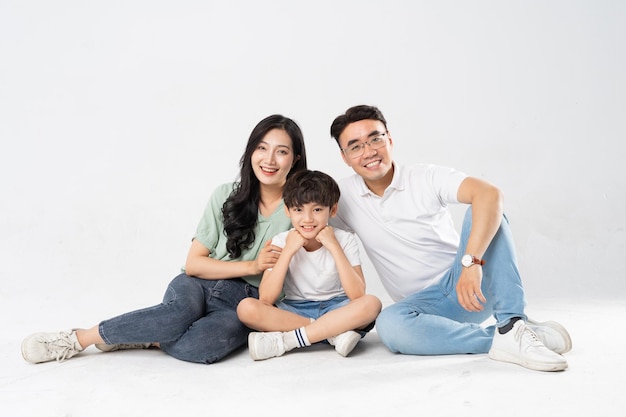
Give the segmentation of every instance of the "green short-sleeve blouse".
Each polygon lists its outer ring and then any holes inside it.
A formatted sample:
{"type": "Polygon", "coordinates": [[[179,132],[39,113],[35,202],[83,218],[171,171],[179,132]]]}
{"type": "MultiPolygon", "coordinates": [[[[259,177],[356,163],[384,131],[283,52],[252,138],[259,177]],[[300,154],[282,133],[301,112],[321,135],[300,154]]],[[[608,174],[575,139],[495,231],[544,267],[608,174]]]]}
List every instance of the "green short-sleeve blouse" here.
{"type": "MultiPolygon", "coordinates": [[[[224,233],[224,227],[221,209],[224,203],[236,185],[236,183],[227,183],[217,187],[211,196],[196,231],[194,238],[209,250],[212,258],[225,261],[247,261],[254,260],[265,243],[276,235],[291,228],[291,223],[285,212],[283,200],[269,218],[263,217],[259,212],[257,223],[254,229],[255,239],[251,247],[243,251],[239,258],[231,259],[226,248],[227,239],[224,233]]],[[[258,287],[262,274],[257,275],[241,277],[250,284],[258,287]]]]}

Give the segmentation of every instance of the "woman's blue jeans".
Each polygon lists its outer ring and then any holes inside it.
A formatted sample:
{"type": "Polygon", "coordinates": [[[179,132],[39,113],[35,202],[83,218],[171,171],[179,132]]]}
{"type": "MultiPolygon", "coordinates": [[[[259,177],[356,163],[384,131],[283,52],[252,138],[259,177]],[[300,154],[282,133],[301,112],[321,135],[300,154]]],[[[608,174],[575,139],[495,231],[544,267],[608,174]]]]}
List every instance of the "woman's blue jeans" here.
{"type": "Polygon", "coordinates": [[[247,337],[250,330],[238,320],[236,309],[239,301],[247,297],[258,297],[258,289],[241,279],[213,280],[200,279],[182,274],[172,280],[167,289],[161,304],[127,313],[101,322],[99,326],[99,333],[107,344],[146,343],[159,342],[161,350],[180,360],[208,364],[216,362],[247,343],[247,337]]]}
{"type": "Polygon", "coordinates": [[[482,312],[468,312],[459,304],[455,288],[461,272],[460,259],[464,254],[471,227],[471,206],[466,212],[461,232],[460,245],[453,265],[439,283],[413,294],[398,302],[383,309],[376,321],[376,329],[384,344],[392,351],[406,354],[425,355],[476,353],[485,353],[489,351],[496,326],[504,325],[513,317],[527,318],[524,313],[525,297],[518,269],[513,240],[507,218],[503,216],[500,227],[483,257],[486,262],[483,267],[483,279],[481,287],[487,301],[482,312]],[[480,325],[493,314],[497,325],[484,327],[480,325]]]}

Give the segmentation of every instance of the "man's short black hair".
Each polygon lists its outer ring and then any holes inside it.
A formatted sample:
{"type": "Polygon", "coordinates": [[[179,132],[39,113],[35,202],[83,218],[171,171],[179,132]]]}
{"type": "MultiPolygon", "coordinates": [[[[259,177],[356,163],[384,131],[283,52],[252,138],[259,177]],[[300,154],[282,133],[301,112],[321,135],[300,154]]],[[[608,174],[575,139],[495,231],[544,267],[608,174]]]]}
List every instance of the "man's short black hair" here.
{"type": "Polygon", "coordinates": [[[381,111],[376,106],[362,105],[358,105],[350,108],[343,114],[335,118],[331,126],[330,131],[331,136],[336,140],[337,144],[341,147],[339,140],[341,134],[349,124],[362,120],[376,120],[382,122],[387,130],[387,123],[381,111]]]}

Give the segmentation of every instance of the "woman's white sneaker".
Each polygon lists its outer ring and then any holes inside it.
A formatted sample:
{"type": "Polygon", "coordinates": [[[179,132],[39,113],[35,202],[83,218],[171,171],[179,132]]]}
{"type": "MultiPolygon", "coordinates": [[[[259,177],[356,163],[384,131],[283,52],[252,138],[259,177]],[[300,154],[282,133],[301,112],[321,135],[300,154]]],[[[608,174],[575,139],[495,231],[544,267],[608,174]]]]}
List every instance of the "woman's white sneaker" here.
{"type": "Polygon", "coordinates": [[[21,349],[23,358],[28,362],[35,364],[54,360],[59,361],[63,361],[69,359],[84,350],[79,343],[74,330],[67,331],[44,333],[36,333],[29,336],[22,341],[21,349]]]}
{"type": "Polygon", "coordinates": [[[138,349],[148,349],[152,347],[152,343],[135,343],[133,344],[110,344],[112,345],[104,344],[95,344],[96,348],[103,352],[109,352],[121,350],[138,349]]]}

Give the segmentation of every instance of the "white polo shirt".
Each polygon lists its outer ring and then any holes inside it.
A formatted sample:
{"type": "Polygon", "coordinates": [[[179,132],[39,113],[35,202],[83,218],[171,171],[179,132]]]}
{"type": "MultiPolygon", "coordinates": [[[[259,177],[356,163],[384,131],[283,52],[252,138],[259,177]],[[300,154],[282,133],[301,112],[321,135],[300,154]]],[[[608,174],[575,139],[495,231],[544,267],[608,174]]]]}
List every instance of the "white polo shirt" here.
{"type": "Polygon", "coordinates": [[[460,184],[468,175],[450,168],[423,164],[403,166],[394,163],[394,177],[381,198],[368,189],[363,179],[356,174],[339,181],[341,193],[337,216],[331,219],[331,225],[356,233],[376,270],[383,285],[393,300],[398,301],[439,281],[452,264],[456,255],[459,243],[459,237],[448,208],[449,203],[458,203],[457,194],[460,184]]]}

